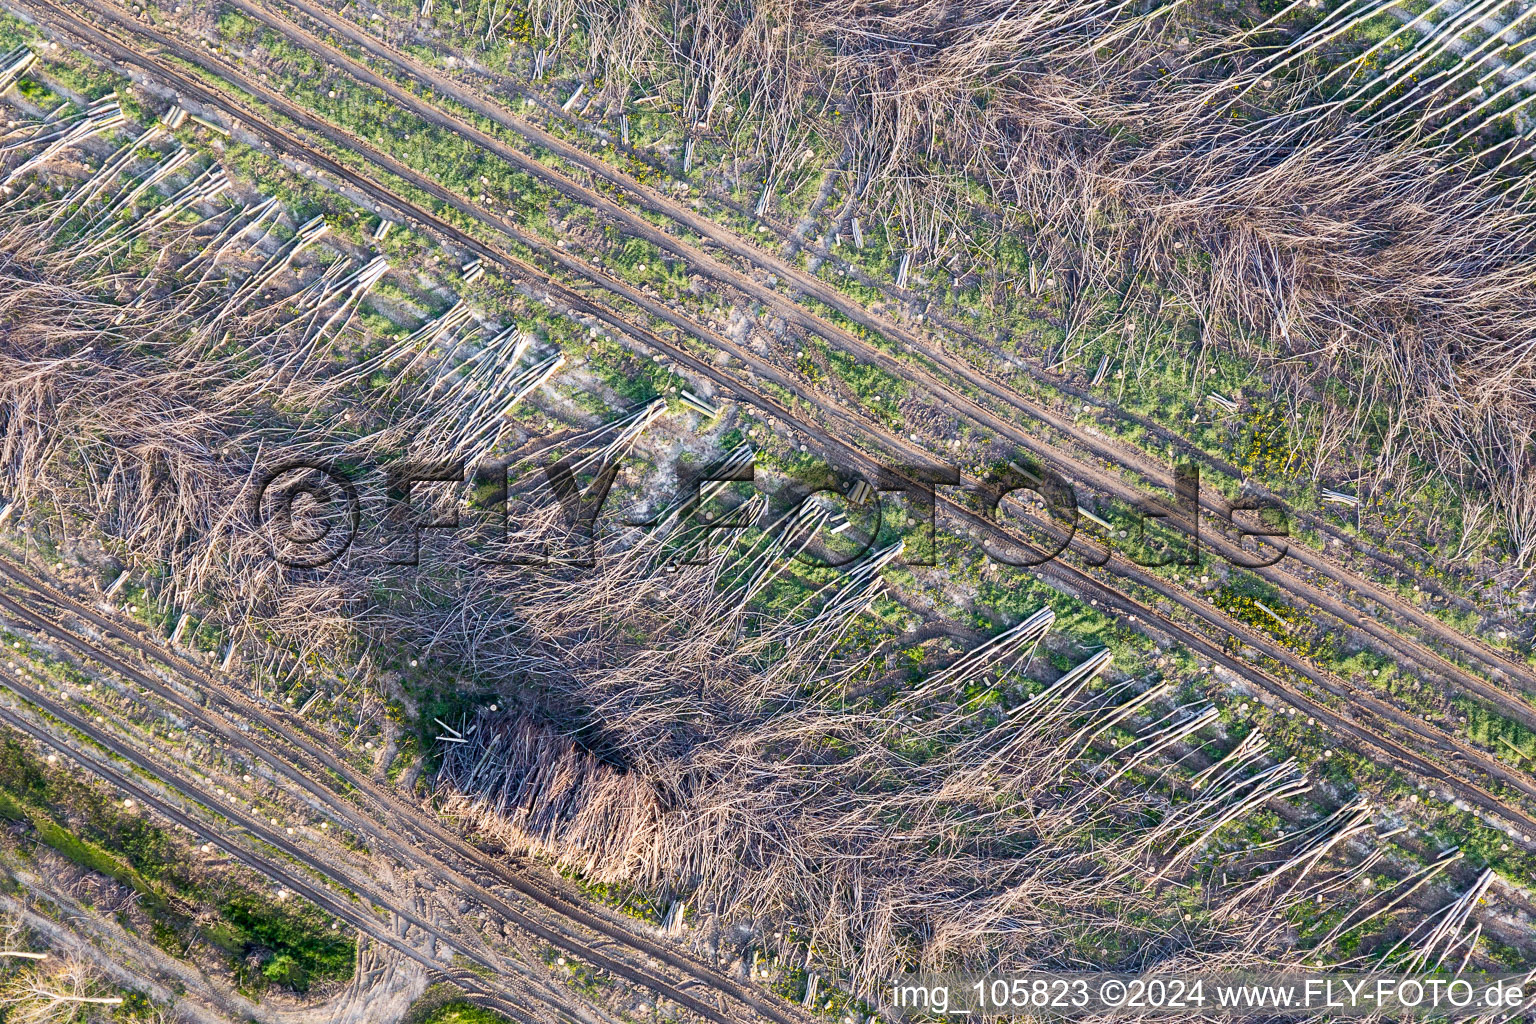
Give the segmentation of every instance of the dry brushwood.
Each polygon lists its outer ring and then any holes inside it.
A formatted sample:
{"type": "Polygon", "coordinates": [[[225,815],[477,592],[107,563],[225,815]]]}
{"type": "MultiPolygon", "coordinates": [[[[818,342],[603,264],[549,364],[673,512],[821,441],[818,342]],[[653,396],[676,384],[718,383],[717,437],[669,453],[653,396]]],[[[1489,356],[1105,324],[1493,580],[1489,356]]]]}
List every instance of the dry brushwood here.
{"type": "MultiPolygon", "coordinates": [[[[306,653],[342,654],[369,643],[425,649],[527,696],[525,708],[448,724],[437,793],[446,810],[509,845],[660,895],[679,894],[716,917],[779,927],[784,946],[863,990],[909,965],[1069,963],[1083,931],[1114,937],[1140,961],[1248,966],[1295,960],[1276,911],[1239,914],[1247,881],[1221,886],[1223,913],[1195,931],[1173,918],[1165,876],[1185,872],[1226,826],[1304,786],[1292,767],[1241,744],[1186,788],[1172,767],[1214,723],[1209,707],[1169,707],[1163,689],[1105,677],[1109,658],[1097,654],[1006,710],[990,699],[1022,684],[1053,617],[1045,609],[905,694],[854,630],[882,590],[891,547],[840,573],[815,572],[797,559],[826,512],[780,515],[766,529],[735,532],[707,562],[682,558],[700,539],[688,500],[611,539],[618,550],[592,567],[573,566],[570,552],[590,540],[580,512],[663,414],[665,403],[650,403],[582,433],[542,440],[513,427],[505,415],[559,354],[526,360],[530,344],[519,332],[475,327],[460,305],[396,341],[366,337],[347,311],[377,266],[301,261],[324,227],[312,220],[275,245],[266,236],[283,215],[268,200],[230,201],[217,168],[188,163],[126,205],[102,181],[64,186],[90,207],[76,230],[56,231],[55,207],[33,201],[62,190],[33,174],[0,210],[0,481],[31,518],[64,532],[88,528],[163,580],[158,599],[306,653]],[[322,570],[278,566],[250,493],[260,467],[287,459],[386,461],[415,448],[435,454],[510,453],[510,520],[488,564],[457,557],[422,572],[349,556],[322,570]],[[766,615],[760,598],[789,581],[804,593],[788,610],[766,615]],[[149,267],[131,263],[131,237],[159,242],[149,267]],[[1149,825],[1146,804],[1175,795],[1178,810],[1149,825]]],[[[1253,885],[1335,887],[1351,875],[1341,838],[1310,859],[1304,844],[1253,885]]],[[[1417,953],[1453,952],[1467,918],[1458,905],[1418,940],[1417,953]]],[[[114,157],[104,157],[105,175],[156,172],[114,157]]],[[[1350,840],[1369,839],[1352,825],[1334,824],[1350,840]]],[[[1076,23],[1063,4],[1056,32],[1076,23]]],[[[32,150],[52,144],[39,125],[32,150]]]]}

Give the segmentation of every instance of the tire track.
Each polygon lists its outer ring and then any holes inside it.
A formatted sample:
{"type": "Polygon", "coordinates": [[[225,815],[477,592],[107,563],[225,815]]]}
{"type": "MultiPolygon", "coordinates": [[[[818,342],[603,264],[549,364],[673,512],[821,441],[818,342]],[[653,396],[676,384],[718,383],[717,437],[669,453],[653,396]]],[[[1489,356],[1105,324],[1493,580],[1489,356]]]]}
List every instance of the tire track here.
{"type": "MultiPolygon", "coordinates": [[[[380,944],[465,987],[468,995],[523,1024],[539,1024],[527,1015],[523,1004],[512,1002],[477,978],[472,985],[465,985],[467,972],[454,970],[399,939],[379,921],[307,877],[254,854],[207,823],[202,823],[105,757],[92,757],[18,714],[11,707],[0,705],[0,721],[46,746],[67,752],[83,767],[186,830],[214,845],[253,871],[277,881],[380,944]]],[[[83,718],[0,669],[0,685],[117,757],[194,799],[209,811],[237,825],[261,841],[288,853],[293,860],[442,941],[448,947],[462,952],[460,940],[443,937],[436,929],[412,913],[400,909],[378,894],[333,877],[332,871],[270,829],[204,792],[188,780],[180,779],[83,718]]],[[[563,1012],[567,1007],[530,988],[519,993],[563,1012]]],[[[466,953],[488,970],[499,972],[495,966],[466,953]]]]}

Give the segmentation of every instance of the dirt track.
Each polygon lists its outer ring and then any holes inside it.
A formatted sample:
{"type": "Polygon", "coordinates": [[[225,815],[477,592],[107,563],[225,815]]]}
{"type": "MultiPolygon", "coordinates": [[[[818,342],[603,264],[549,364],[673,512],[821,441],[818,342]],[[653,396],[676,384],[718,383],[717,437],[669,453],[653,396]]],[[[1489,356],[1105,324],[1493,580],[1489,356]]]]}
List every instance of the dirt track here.
{"type": "MultiPolygon", "coordinates": [[[[566,1006],[521,986],[510,990],[519,996],[516,1002],[505,994],[509,989],[490,986],[469,972],[452,969],[402,940],[373,915],[309,876],[271,858],[259,857],[228,836],[228,826],[200,820],[108,757],[96,756],[58,736],[6,705],[0,708],[0,721],[46,746],[65,750],[87,769],[176,824],[201,837],[252,870],[280,882],[376,942],[463,987],[473,999],[523,1024],[537,1024],[525,1011],[527,998],[564,1011],[566,1006]]],[[[333,870],[277,834],[275,830],[144,757],[86,719],[19,680],[10,673],[0,669],[0,685],[141,771],[148,773],[258,839],[286,853],[295,863],[325,878],[334,878],[333,870]]],[[[374,906],[397,914],[428,935],[436,930],[421,919],[394,906],[369,888],[338,880],[338,884],[356,892],[374,906]]],[[[495,971],[490,963],[480,963],[488,970],[495,971]]]]}

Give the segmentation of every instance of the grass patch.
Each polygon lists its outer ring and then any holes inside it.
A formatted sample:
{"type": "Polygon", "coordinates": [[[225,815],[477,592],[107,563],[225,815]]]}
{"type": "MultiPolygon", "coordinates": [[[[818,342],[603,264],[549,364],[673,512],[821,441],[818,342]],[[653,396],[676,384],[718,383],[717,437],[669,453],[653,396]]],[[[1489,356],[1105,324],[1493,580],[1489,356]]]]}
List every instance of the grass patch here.
{"type": "Polygon", "coordinates": [[[306,901],[270,899],[253,878],[235,878],[226,870],[197,870],[195,850],[179,838],[153,824],[135,809],[124,808],[106,794],[106,787],[73,779],[66,770],[44,765],[16,737],[0,737],[0,817],[28,826],[32,837],[88,871],[106,876],[140,894],[139,905],[150,919],[152,937],[161,948],[180,956],[192,942],[202,941],[224,952],[242,986],[256,991],[273,984],[302,994],[318,983],[350,980],[355,956],[355,939],[332,927],[333,919],[306,901]]]}

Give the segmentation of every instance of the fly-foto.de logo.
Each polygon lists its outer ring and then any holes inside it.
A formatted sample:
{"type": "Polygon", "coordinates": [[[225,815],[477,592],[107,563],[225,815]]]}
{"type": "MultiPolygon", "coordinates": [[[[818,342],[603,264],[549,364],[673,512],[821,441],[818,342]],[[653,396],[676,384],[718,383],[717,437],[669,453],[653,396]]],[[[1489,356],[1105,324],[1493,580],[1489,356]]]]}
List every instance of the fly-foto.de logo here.
{"type": "Polygon", "coordinates": [[[1235,501],[1202,492],[1198,465],[1177,465],[1171,493],[1133,504],[1087,505],[1071,482],[1046,466],[1009,462],[967,481],[956,465],[889,464],[860,471],[826,464],[760,473],[754,456],[745,449],[686,475],[666,499],[618,498],[619,463],[569,456],[532,469],[508,460],[400,460],[375,469],[343,461],[288,461],[253,472],[248,509],[280,565],[315,570],[344,559],[419,566],[424,543],[487,563],[594,566],[603,537],[623,538],[625,531],[667,530],[675,537],[678,560],[704,561],[729,534],[752,529],[796,533],[792,556],[809,564],[836,566],[856,561],[871,549],[900,539],[903,564],[928,567],[938,562],[937,525],[940,510],[992,560],[1017,567],[1037,566],[1070,553],[1095,566],[1119,556],[1143,567],[1197,565],[1212,546],[1230,563],[1251,569],[1274,564],[1286,555],[1290,520],[1277,500],[1257,497],[1235,501]]]}

